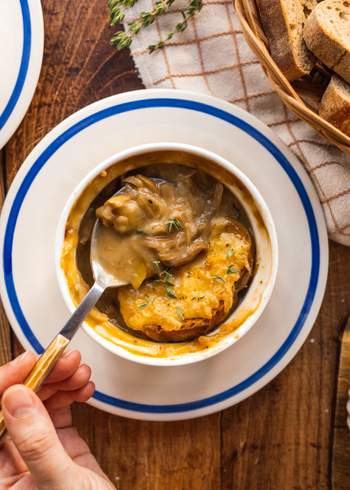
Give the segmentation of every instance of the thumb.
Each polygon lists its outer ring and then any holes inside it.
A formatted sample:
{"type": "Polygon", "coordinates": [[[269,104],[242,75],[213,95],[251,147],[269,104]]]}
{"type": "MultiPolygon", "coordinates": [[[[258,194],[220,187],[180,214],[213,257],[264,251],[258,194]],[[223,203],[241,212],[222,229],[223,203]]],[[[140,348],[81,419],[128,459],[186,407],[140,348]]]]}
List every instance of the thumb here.
{"type": "Polygon", "coordinates": [[[6,425],[10,436],[21,456],[35,479],[39,489],[44,488],[67,489],[70,484],[74,467],[73,461],[69,458],[59,440],[52,422],[44,406],[38,397],[29,389],[22,385],[14,385],[4,392],[1,403],[6,425]]]}

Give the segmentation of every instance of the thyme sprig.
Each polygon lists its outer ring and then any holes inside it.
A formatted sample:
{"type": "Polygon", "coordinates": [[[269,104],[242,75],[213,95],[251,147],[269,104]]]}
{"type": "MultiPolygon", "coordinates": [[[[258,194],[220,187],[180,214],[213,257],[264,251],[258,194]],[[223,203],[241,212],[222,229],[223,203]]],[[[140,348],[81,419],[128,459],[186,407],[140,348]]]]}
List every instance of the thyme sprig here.
{"type": "MultiPolygon", "coordinates": [[[[111,38],[111,43],[119,50],[130,46],[135,36],[139,33],[141,29],[149,26],[160,16],[167,12],[176,0],[156,0],[155,6],[152,10],[144,11],[134,20],[128,23],[128,27],[127,31],[119,31],[111,38]]],[[[181,11],[183,18],[181,22],[177,23],[171,31],[166,35],[165,39],[148,47],[150,53],[163,48],[167,41],[171,40],[176,33],[183,32],[188,26],[188,21],[195,13],[200,11],[203,5],[202,0],[191,0],[188,6],[181,11]]],[[[129,8],[133,7],[137,2],[137,0],[108,0],[108,5],[110,12],[111,19],[110,23],[112,27],[121,23],[125,18],[125,11],[129,8]]]]}
{"type": "Polygon", "coordinates": [[[175,282],[174,276],[168,271],[164,270],[160,275],[160,281],[164,284],[165,288],[165,291],[168,298],[175,299],[177,298],[176,293],[174,289],[175,282]]]}
{"type": "Polygon", "coordinates": [[[174,231],[181,231],[183,228],[182,222],[177,218],[172,218],[174,219],[169,220],[167,224],[168,232],[171,233],[174,231]]]}
{"type": "Polygon", "coordinates": [[[192,0],[187,8],[185,8],[181,13],[183,18],[182,22],[177,23],[172,31],[169,32],[164,41],[161,41],[148,47],[150,54],[157,50],[163,48],[168,41],[172,39],[175,34],[185,31],[188,26],[188,22],[190,18],[194,16],[196,13],[200,11],[203,5],[202,0],[192,0]]]}
{"type": "MultiPolygon", "coordinates": [[[[111,43],[119,50],[130,46],[134,37],[138,34],[141,29],[153,24],[157,17],[163,14],[168,10],[175,0],[157,0],[153,9],[149,11],[144,11],[134,20],[128,23],[128,29],[126,32],[122,31],[117,32],[111,39],[111,43]]],[[[121,22],[125,18],[125,14],[121,7],[121,2],[137,2],[137,0],[109,0],[115,2],[120,6],[118,11],[118,7],[113,14],[111,13],[111,25],[121,22]]]]}
{"type": "Polygon", "coordinates": [[[110,12],[110,24],[111,26],[115,26],[123,21],[125,17],[125,14],[124,9],[130,8],[134,6],[137,1],[138,0],[108,0],[108,5],[110,12]]]}
{"type": "Polygon", "coordinates": [[[160,261],[154,261],[153,263],[155,264],[157,268],[158,278],[154,280],[153,279],[153,283],[159,283],[163,285],[164,285],[165,292],[168,298],[172,299],[176,299],[177,298],[176,293],[174,289],[175,283],[175,278],[173,275],[170,270],[162,270],[160,261]]]}

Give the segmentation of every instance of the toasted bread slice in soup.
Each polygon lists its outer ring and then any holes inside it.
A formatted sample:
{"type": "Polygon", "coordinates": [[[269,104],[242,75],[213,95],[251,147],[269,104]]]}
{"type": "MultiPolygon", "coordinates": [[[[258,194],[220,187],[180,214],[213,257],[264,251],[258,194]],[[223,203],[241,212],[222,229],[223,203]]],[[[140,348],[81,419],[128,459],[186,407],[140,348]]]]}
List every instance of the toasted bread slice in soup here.
{"type": "Polygon", "coordinates": [[[192,262],[177,269],[166,271],[156,279],[147,280],[138,290],[128,286],[119,289],[117,294],[121,313],[125,324],[131,329],[141,332],[151,339],[158,341],[185,341],[206,334],[226,318],[232,308],[238,302],[237,293],[246,286],[252,274],[253,266],[253,244],[249,233],[244,226],[232,218],[219,217],[213,219],[208,251],[203,253],[192,262]]]}

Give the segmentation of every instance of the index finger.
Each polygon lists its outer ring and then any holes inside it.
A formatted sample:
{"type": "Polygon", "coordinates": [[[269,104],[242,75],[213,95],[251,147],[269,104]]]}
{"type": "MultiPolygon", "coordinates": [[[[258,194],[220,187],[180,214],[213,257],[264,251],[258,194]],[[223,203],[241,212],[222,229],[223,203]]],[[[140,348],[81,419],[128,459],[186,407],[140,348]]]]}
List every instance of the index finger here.
{"type": "Polygon", "coordinates": [[[38,358],[34,353],[27,351],[21,355],[8,363],[0,367],[0,393],[3,393],[6,389],[15,384],[19,384],[23,382],[30,372],[34,366],[38,358]]]}
{"type": "MultiPolygon", "coordinates": [[[[8,363],[0,367],[0,394],[2,394],[6,389],[15,384],[22,384],[33,368],[39,356],[29,351],[26,351],[21,355],[8,363]]],[[[60,382],[70,377],[76,372],[80,364],[81,358],[80,352],[75,350],[65,353],[61,359],[60,358],[53,370],[49,375],[45,383],[60,382]]]]}
{"type": "Polygon", "coordinates": [[[58,361],[55,367],[48,377],[45,381],[45,384],[54,383],[63,381],[71,376],[76,372],[80,365],[81,360],[81,356],[80,351],[74,350],[63,353],[63,355],[58,361]]]}

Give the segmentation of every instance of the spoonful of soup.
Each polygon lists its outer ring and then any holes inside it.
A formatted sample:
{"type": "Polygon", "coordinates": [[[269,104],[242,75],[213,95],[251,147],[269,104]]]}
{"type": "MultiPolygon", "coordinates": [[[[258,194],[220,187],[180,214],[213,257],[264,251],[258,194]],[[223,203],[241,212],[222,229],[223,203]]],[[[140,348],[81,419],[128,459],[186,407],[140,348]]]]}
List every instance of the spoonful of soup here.
{"type": "Polygon", "coordinates": [[[199,193],[192,179],[193,171],[180,175],[178,181],[174,183],[141,175],[131,176],[124,179],[124,187],[95,212],[100,224],[96,229],[92,245],[99,263],[113,275],[118,276],[138,289],[146,278],[159,273],[159,266],[170,267],[177,267],[190,262],[200,253],[207,250],[211,219],[217,210],[221,202],[223,186],[219,183],[206,193],[199,193]]]}

